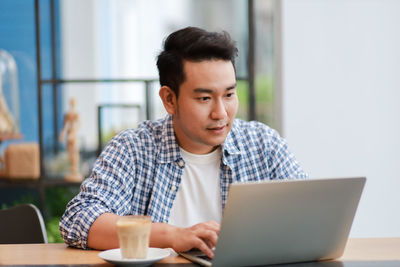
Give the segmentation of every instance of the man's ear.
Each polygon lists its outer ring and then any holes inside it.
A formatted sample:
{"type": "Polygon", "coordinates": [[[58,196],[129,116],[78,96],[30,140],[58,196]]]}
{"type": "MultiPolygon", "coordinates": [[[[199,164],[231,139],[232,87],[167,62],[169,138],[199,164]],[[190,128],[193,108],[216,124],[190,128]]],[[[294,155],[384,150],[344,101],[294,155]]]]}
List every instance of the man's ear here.
{"type": "Polygon", "coordinates": [[[175,92],[169,87],[167,86],[162,86],[159,91],[159,95],[167,112],[172,115],[175,114],[177,107],[177,101],[175,92]]]}

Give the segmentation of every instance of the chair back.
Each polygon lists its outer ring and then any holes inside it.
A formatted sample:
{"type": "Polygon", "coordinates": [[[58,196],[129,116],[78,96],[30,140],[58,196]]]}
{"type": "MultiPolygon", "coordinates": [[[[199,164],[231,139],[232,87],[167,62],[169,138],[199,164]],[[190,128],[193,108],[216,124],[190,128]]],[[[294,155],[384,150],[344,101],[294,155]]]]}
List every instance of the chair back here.
{"type": "Polygon", "coordinates": [[[42,215],[39,209],[35,206],[31,204],[23,204],[8,209],[0,210],[0,244],[17,244],[40,243],[48,243],[46,230],[42,215]]]}

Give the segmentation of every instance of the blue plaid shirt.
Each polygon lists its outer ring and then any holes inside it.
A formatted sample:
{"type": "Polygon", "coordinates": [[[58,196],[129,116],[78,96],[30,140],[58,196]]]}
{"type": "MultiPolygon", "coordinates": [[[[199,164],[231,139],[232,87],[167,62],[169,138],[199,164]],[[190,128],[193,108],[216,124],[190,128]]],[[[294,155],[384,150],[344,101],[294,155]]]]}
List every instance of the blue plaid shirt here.
{"type": "MultiPolygon", "coordinates": [[[[185,165],[172,127],[172,117],[168,115],[165,119],[154,121],[145,121],[136,129],[130,129],[122,132],[111,140],[95,163],[93,170],[89,178],[82,183],[79,194],[68,204],[65,212],[60,221],[60,232],[65,242],[71,246],[83,248],[87,248],[87,238],[90,226],[102,214],[107,212],[120,215],[135,214],[147,214],[151,216],[153,222],[168,222],[171,209],[179,187],[185,165]]],[[[220,179],[222,202],[222,209],[226,203],[229,184],[236,182],[256,181],[292,178],[306,178],[307,174],[300,167],[293,154],[289,151],[285,140],[281,138],[277,132],[262,123],[256,122],[247,122],[236,119],[231,130],[222,146],[222,157],[220,167],[220,179]]]]}

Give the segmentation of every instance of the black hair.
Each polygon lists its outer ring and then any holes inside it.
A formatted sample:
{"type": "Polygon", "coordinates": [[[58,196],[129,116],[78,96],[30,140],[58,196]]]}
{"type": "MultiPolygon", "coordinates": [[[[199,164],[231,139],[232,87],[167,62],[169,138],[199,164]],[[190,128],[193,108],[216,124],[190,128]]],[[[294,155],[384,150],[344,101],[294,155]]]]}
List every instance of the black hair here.
{"type": "Polygon", "coordinates": [[[169,35],[164,42],[163,50],[158,56],[157,61],[157,65],[159,73],[159,77],[161,86],[167,86],[173,90],[178,98],[179,92],[179,87],[185,80],[185,74],[183,68],[184,60],[196,62],[206,60],[217,59],[230,60],[235,68],[235,61],[238,51],[236,46],[236,42],[232,40],[229,34],[225,31],[221,32],[211,32],[195,27],[188,27],[174,32],[169,35]]]}

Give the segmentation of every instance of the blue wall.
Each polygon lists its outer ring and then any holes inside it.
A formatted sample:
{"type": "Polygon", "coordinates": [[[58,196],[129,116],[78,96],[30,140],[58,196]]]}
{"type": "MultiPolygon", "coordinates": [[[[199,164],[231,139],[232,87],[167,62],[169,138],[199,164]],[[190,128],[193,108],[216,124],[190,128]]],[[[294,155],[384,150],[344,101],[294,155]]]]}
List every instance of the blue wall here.
{"type": "MultiPolygon", "coordinates": [[[[37,83],[36,52],[35,29],[35,5],[34,0],[0,0],[0,48],[6,50],[15,58],[18,68],[20,111],[20,130],[24,137],[23,142],[38,142],[39,138],[38,127],[37,83]]],[[[50,16],[50,0],[40,0],[41,50],[42,78],[47,79],[51,78],[51,69],[50,16]]],[[[51,108],[52,94],[51,86],[45,86],[43,93],[43,127],[45,139],[49,138],[53,130],[53,113],[51,108]]],[[[56,9],[56,31],[57,47],[59,48],[59,2],[55,1],[56,9]]],[[[60,48],[57,50],[57,57],[59,57],[60,48]]],[[[58,69],[60,74],[60,63],[58,69]]],[[[62,117],[59,111],[59,117],[62,117]]],[[[60,97],[58,102],[61,103],[60,97]]]]}

